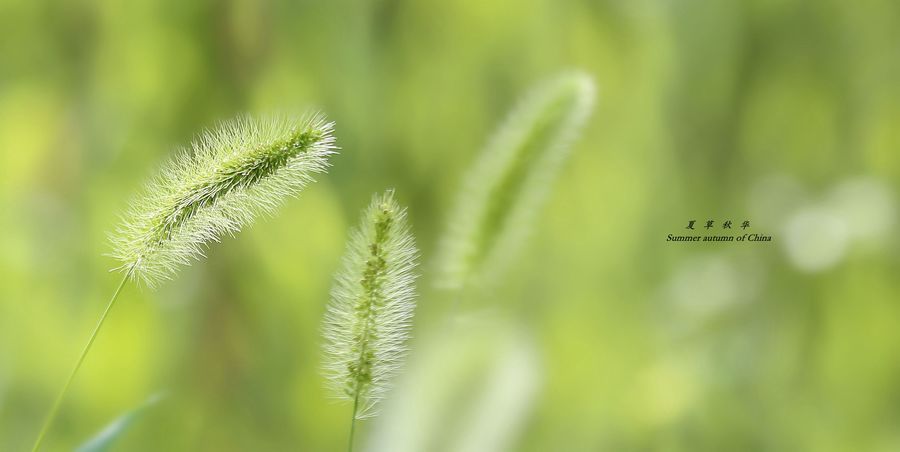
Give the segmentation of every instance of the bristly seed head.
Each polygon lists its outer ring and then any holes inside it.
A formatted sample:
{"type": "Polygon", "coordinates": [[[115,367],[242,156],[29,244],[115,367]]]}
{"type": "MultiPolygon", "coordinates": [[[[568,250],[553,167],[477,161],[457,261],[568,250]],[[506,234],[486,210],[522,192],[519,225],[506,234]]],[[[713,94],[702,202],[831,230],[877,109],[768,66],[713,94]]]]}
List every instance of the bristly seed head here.
{"type": "Polygon", "coordinates": [[[388,389],[390,381],[404,357],[415,304],[414,269],[418,252],[406,221],[406,212],[394,201],[392,190],[380,195],[376,195],[366,213],[359,228],[353,231],[342,264],[342,270],[337,275],[323,324],[325,362],[324,369],[335,395],[359,403],[355,418],[362,418],[372,415],[376,404],[388,389]]]}
{"type": "Polygon", "coordinates": [[[236,233],[260,214],[273,214],[285,197],[298,194],[313,179],[312,175],[326,170],[329,165],[327,158],[335,152],[333,125],[320,114],[310,114],[300,117],[270,116],[257,120],[244,116],[221,124],[217,129],[202,134],[192,145],[190,151],[181,153],[168,163],[133,204],[112,238],[114,249],[112,256],[121,262],[120,269],[150,285],[173,276],[180,265],[186,265],[202,256],[210,241],[219,241],[222,236],[236,233]]]}
{"type": "Polygon", "coordinates": [[[593,79],[586,74],[576,72],[563,74],[540,85],[511,113],[482,152],[465,177],[456,204],[449,217],[450,223],[439,248],[438,285],[455,290],[491,283],[501,279],[510,263],[516,259],[560,168],[567,158],[573,142],[592,111],[595,94],[593,79]]]}

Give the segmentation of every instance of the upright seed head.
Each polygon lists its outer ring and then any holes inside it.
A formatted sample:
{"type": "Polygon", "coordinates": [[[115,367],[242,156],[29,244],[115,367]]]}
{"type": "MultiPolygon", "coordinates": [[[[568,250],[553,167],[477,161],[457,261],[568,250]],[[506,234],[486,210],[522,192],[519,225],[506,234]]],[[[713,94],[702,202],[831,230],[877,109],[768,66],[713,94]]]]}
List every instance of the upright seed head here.
{"type": "Polygon", "coordinates": [[[392,190],[374,197],[358,229],[353,231],[343,259],[341,271],[337,274],[323,323],[324,349],[324,371],[336,396],[359,403],[355,418],[363,418],[373,414],[374,407],[387,391],[391,379],[400,365],[405,354],[415,305],[414,268],[416,264],[417,250],[406,220],[406,212],[394,201],[392,190]]]}
{"type": "Polygon", "coordinates": [[[150,285],[172,277],[179,267],[201,257],[210,241],[219,241],[225,234],[234,234],[260,214],[273,214],[285,197],[298,194],[313,179],[312,175],[326,170],[329,165],[327,157],[336,152],[333,134],[333,124],[317,113],[298,117],[273,115],[258,120],[243,116],[224,123],[214,130],[202,134],[192,145],[189,151],[182,152],[166,165],[134,202],[111,238],[114,248],[112,256],[120,261],[120,269],[150,285]]]}

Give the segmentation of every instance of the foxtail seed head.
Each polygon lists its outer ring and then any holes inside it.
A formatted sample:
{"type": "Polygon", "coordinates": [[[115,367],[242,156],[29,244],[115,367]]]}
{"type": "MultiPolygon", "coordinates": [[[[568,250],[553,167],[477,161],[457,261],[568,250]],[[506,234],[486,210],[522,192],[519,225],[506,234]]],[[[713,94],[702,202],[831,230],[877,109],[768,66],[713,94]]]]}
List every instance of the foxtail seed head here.
{"type": "Polygon", "coordinates": [[[333,134],[333,124],[320,114],[309,114],[301,117],[269,116],[258,120],[243,116],[224,123],[214,130],[203,133],[192,145],[189,151],[182,152],[166,165],[133,203],[112,237],[114,248],[112,255],[121,262],[118,268],[150,285],[174,276],[178,267],[201,257],[210,242],[220,240],[225,234],[234,234],[260,214],[273,214],[285,197],[298,194],[307,184],[313,181],[312,175],[327,170],[329,156],[336,152],[333,134]]]}
{"type": "Polygon", "coordinates": [[[472,283],[482,283],[499,279],[508,264],[515,259],[556,176],[569,153],[572,144],[592,111],[595,94],[594,84],[590,76],[576,72],[561,75],[538,86],[507,118],[465,176],[454,209],[449,217],[450,223],[439,250],[439,286],[451,289],[460,289],[472,283]]]}
{"type": "Polygon", "coordinates": [[[406,220],[406,212],[394,201],[392,190],[374,197],[358,229],[353,231],[343,259],[341,271],[337,274],[323,323],[324,349],[324,371],[331,387],[338,397],[359,403],[354,416],[359,419],[372,415],[377,402],[383,397],[407,350],[405,345],[408,338],[415,306],[414,270],[418,253],[406,220]]]}

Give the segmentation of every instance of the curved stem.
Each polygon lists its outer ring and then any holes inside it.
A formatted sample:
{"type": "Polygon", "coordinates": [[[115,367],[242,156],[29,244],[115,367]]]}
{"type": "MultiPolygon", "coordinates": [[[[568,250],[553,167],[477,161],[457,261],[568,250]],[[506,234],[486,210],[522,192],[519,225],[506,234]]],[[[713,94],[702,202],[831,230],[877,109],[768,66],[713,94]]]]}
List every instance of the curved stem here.
{"type": "Polygon", "coordinates": [[[356,394],[354,401],[350,431],[349,440],[348,452],[352,452],[353,448],[353,443],[358,406],[359,398],[359,392],[357,389],[356,394]]]}
{"type": "Polygon", "coordinates": [[[75,365],[64,385],[62,390],[57,397],[47,417],[44,422],[39,434],[33,447],[32,452],[37,452],[50,426],[54,420],[58,412],[62,402],[74,378],[82,364],[87,354],[91,348],[97,335],[126,282],[131,274],[131,269],[125,275],[108,303],[75,365]]]}

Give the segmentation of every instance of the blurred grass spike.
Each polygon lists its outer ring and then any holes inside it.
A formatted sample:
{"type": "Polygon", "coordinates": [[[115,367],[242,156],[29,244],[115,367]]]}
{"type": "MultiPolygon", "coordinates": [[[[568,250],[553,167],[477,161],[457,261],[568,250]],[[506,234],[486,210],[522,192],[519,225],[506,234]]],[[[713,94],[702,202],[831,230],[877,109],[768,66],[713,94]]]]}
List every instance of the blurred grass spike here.
{"type": "Polygon", "coordinates": [[[122,263],[119,267],[149,285],[173,277],[179,267],[201,257],[210,242],[219,240],[222,236],[236,233],[259,214],[272,214],[287,196],[295,195],[313,180],[312,175],[327,170],[328,157],[335,152],[333,126],[323,115],[316,113],[299,117],[272,115],[258,120],[245,116],[223,123],[217,129],[202,134],[192,145],[190,151],[179,154],[148,185],[143,195],[135,200],[123,221],[111,238],[114,246],[113,256],[122,263]]]}
{"type": "Polygon", "coordinates": [[[543,364],[533,339],[521,325],[499,317],[478,314],[455,318],[428,329],[419,340],[409,359],[408,369],[397,384],[397,389],[385,404],[384,413],[374,423],[364,448],[365,452],[489,452],[519,450],[521,436],[532,415],[537,396],[541,389],[544,371],[543,364]]]}
{"type": "Polygon", "coordinates": [[[202,134],[192,145],[190,151],[181,153],[168,163],[134,203],[111,239],[115,248],[112,255],[122,263],[117,269],[124,271],[123,278],[108,303],[42,425],[32,450],[37,451],[57,414],[66,393],[127,281],[136,278],[151,286],[160,280],[173,277],[179,267],[201,257],[209,242],[219,240],[224,234],[234,234],[260,214],[273,214],[285,197],[298,194],[312,179],[314,173],[324,172],[329,165],[327,158],[336,152],[332,123],[318,112],[301,116],[271,115],[258,120],[245,115],[224,123],[216,129],[202,134]]]}
{"type": "Polygon", "coordinates": [[[384,396],[407,351],[406,342],[409,337],[415,306],[415,268],[418,251],[406,220],[406,211],[394,200],[393,191],[375,196],[365,213],[359,228],[352,232],[342,263],[342,270],[337,274],[323,323],[324,349],[324,372],[330,385],[337,396],[353,402],[353,407],[349,445],[351,451],[356,420],[374,415],[375,406],[384,396]]]}
{"type": "Polygon", "coordinates": [[[465,177],[439,249],[438,269],[438,286],[456,290],[476,281],[490,281],[500,276],[509,262],[515,258],[579,132],[593,109],[595,90],[592,78],[585,73],[573,72],[563,74],[545,82],[533,90],[508,117],[495,134],[465,177]]]}

